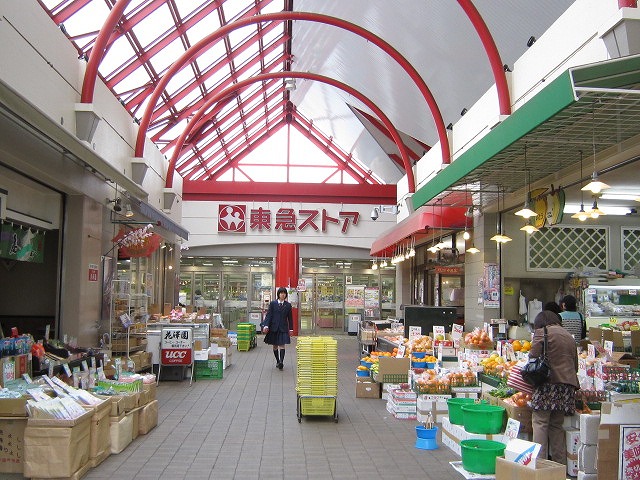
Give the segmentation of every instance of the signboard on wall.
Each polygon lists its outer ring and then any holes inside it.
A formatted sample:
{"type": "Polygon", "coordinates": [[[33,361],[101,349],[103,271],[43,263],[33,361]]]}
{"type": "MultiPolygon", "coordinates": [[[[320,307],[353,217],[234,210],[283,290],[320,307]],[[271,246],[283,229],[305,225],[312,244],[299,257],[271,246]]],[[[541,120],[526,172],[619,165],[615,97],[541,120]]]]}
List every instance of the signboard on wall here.
{"type": "Polygon", "coordinates": [[[351,225],[358,225],[360,213],[356,211],[340,211],[336,213],[331,213],[326,209],[296,209],[281,207],[273,213],[271,209],[262,207],[247,209],[247,205],[241,204],[218,204],[218,221],[217,229],[218,233],[246,233],[250,231],[260,233],[271,233],[275,231],[291,232],[313,231],[326,234],[329,230],[339,229],[341,233],[346,234],[351,225]]]}
{"type": "Polygon", "coordinates": [[[483,306],[486,308],[499,308],[500,304],[500,278],[498,264],[488,263],[483,266],[483,306]]]}

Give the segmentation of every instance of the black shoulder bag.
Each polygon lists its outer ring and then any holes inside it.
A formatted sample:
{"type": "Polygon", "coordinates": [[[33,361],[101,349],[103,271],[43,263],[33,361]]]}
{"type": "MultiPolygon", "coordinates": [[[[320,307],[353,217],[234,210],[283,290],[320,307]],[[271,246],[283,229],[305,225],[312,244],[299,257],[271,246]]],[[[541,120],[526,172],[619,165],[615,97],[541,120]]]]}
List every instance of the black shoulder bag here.
{"type": "Polygon", "coordinates": [[[541,356],[537,358],[530,358],[527,364],[525,364],[521,370],[521,374],[524,381],[535,387],[538,387],[545,383],[549,380],[551,373],[550,366],[547,357],[547,329],[545,325],[544,330],[544,337],[543,348],[541,356]]]}

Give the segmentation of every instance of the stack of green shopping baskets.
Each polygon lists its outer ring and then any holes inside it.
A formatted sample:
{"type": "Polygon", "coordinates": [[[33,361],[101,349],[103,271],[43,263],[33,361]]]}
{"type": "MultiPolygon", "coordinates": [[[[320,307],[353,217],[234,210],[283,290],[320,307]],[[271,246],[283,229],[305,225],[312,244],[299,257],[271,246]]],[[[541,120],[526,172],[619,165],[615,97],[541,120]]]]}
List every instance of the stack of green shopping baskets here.
{"type": "Polygon", "coordinates": [[[297,341],[297,359],[296,390],[298,398],[298,420],[301,421],[301,415],[320,415],[324,416],[333,415],[336,422],[337,416],[336,401],[337,397],[338,369],[337,342],[334,338],[325,336],[317,337],[299,337],[297,341]]]}
{"type": "Polygon", "coordinates": [[[252,348],[256,346],[256,328],[255,324],[251,323],[241,323],[243,322],[237,324],[237,351],[248,351],[252,348]]]}

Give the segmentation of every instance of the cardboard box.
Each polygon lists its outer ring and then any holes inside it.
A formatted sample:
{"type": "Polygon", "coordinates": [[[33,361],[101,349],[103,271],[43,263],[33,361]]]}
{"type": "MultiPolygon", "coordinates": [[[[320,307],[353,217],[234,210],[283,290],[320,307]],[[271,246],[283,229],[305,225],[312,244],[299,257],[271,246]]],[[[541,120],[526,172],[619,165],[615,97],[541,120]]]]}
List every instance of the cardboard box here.
{"type": "Polygon", "coordinates": [[[90,424],[90,435],[89,458],[91,460],[104,456],[106,451],[110,453],[111,448],[110,431],[110,423],[109,416],[111,412],[111,399],[107,399],[98,405],[92,406],[86,406],[85,408],[92,413],[90,424]]]}
{"type": "Polygon", "coordinates": [[[0,399],[0,417],[26,417],[27,415],[26,406],[27,398],[25,397],[13,399],[14,398],[6,398],[0,399]]]}
{"type": "Polygon", "coordinates": [[[401,358],[389,357],[380,357],[379,360],[378,379],[383,383],[404,383],[408,381],[408,375],[410,367],[410,358],[406,357],[401,358]]]}
{"type": "Polygon", "coordinates": [[[598,431],[600,423],[600,412],[592,414],[581,414],[578,416],[579,420],[580,440],[581,443],[587,445],[597,445],[598,437],[598,431]]]}
{"type": "Polygon", "coordinates": [[[566,480],[565,466],[548,460],[538,459],[535,468],[532,468],[508,461],[503,458],[499,457],[496,460],[496,471],[495,480],[511,480],[515,479],[522,480],[566,480]]]}
{"type": "Polygon", "coordinates": [[[567,456],[566,473],[571,476],[577,476],[578,472],[578,451],[580,443],[580,431],[576,429],[568,429],[565,431],[566,441],[566,454],[567,456]]]}
{"type": "Polygon", "coordinates": [[[497,405],[505,408],[508,418],[511,418],[520,422],[520,431],[525,432],[532,432],[532,410],[528,407],[519,407],[506,402],[502,399],[498,399],[497,405]]]}
{"type": "Polygon", "coordinates": [[[24,467],[24,433],[27,423],[27,417],[20,418],[16,417],[15,419],[8,419],[4,418],[0,419],[0,444],[3,448],[0,448],[0,473],[23,473],[24,467]]]}
{"type": "Polygon", "coordinates": [[[579,446],[578,455],[578,467],[579,471],[590,474],[596,474],[597,472],[596,458],[597,458],[597,445],[585,445],[583,444],[579,446]]]}
{"type": "Polygon", "coordinates": [[[541,445],[537,443],[522,440],[517,438],[507,441],[504,456],[505,460],[520,464],[529,468],[533,468],[538,457],[541,445]]]}
{"type": "Polygon", "coordinates": [[[130,411],[125,414],[126,416],[130,416],[132,419],[132,440],[135,440],[139,435],[139,414],[143,407],[139,407],[130,411]]]}
{"type": "Polygon", "coordinates": [[[585,472],[581,471],[579,471],[577,478],[577,480],[598,480],[598,476],[596,472],[596,474],[589,474],[585,472]]]}
{"type": "Polygon", "coordinates": [[[158,401],[154,400],[145,406],[141,409],[139,415],[139,419],[138,430],[140,435],[144,435],[157,426],[158,420],[158,401]]]}
{"type": "Polygon", "coordinates": [[[28,419],[24,435],[24,476],[28,478],[51,478],[70,477],[89,463],[90,435],[92,412],[88,412],[74,420],[28,419]]]}
{"type": "Polygon", "coordinates": [[[149,383],[151,384],[144,383],[143,386],[143,391],[146,391],[148,396],[149,402],[156,400],[157,396],[157,387],[156,383],[149,383]]]}
{"type": "Polygon", "coordinates": [[[619,449],[620,425],[616,424],[608,425],[601,424],[598,433],[597,460],[597,464],[598,480],[618,480],[619,449]]]}
{"type": "Polygon", "coordinates": [[[640,331],[633,331],[633,329],[630,333],[631,341],[631,353],[635,356],[640,356],[640,331]]]}
{"type": "Polygon", "coordinates": [[[381,395],[380,383],[370,382],[356,382],[356,398],[373,398],[380,399],[381,395]]]}
{"type": "Polygon", "coordinates": [[[130,415],[123,414],[118,417],[110,417],[110,429],[111,451],[112,454],[117,454],[123,451],[133,440],[133,417],[130,415]]]}
{"type": "Polygon", "coordinates": [[[211,344],[215,344],[219,347],[229,347],[231,346],[231,342],[229,338],[225,336],[226,337],[211,337],[210,340],[211,344]]]}
{"type": "Polygon", "coordinates": [[[228,329],[220,328],[211,328],[210,331],[210,337],[227,337],[228,335],[228,329]]]}
{"type": "Polygon", "coordinates": [[[640,424],[640,403],[624,403],[602,402],[601,407],[601,417],[600,424],[640,424]]]}
{"type": "Polygon", "coordinates": [[[618,363],[622,365],[627,365],[631,367],[629,368],[637,369],[640,364],[640,362],[637,358],[630,354],[625,352],[613,352],[611,356],[612,361],[618,363]]]}

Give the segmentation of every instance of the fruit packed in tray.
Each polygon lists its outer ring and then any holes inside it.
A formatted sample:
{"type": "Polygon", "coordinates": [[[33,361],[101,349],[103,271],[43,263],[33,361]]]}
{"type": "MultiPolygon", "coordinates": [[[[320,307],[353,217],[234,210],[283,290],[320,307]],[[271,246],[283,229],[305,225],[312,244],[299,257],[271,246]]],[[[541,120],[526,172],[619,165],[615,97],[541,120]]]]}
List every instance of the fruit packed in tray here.
{"type": "Polygon", "coordinates": [[[412,387],[415,392],[421,394],[450,394],[452,387],[469,387],[478,385],[477,377],[475,373],[470,371],[462,372],[436,373],[436,370],[426,370],[419,374],[413,374],[412,379],[412,387]]]}
{"type": "Polygon", "coordinates": [[[486,350],[489,349],[493,349],[494,343],[491,339],[486,331],[476,328],[471,332],[467,333],[463,338],[465,348],[486,350]]]}
{"type": "Polygon", "coordinates": [[[579,390],[577,397],[582,397],[581,399],[585,401],[590,403],[595,402],[601,402],[608,401],[609,396],[609,392],[602,390],[579,390]]]}

